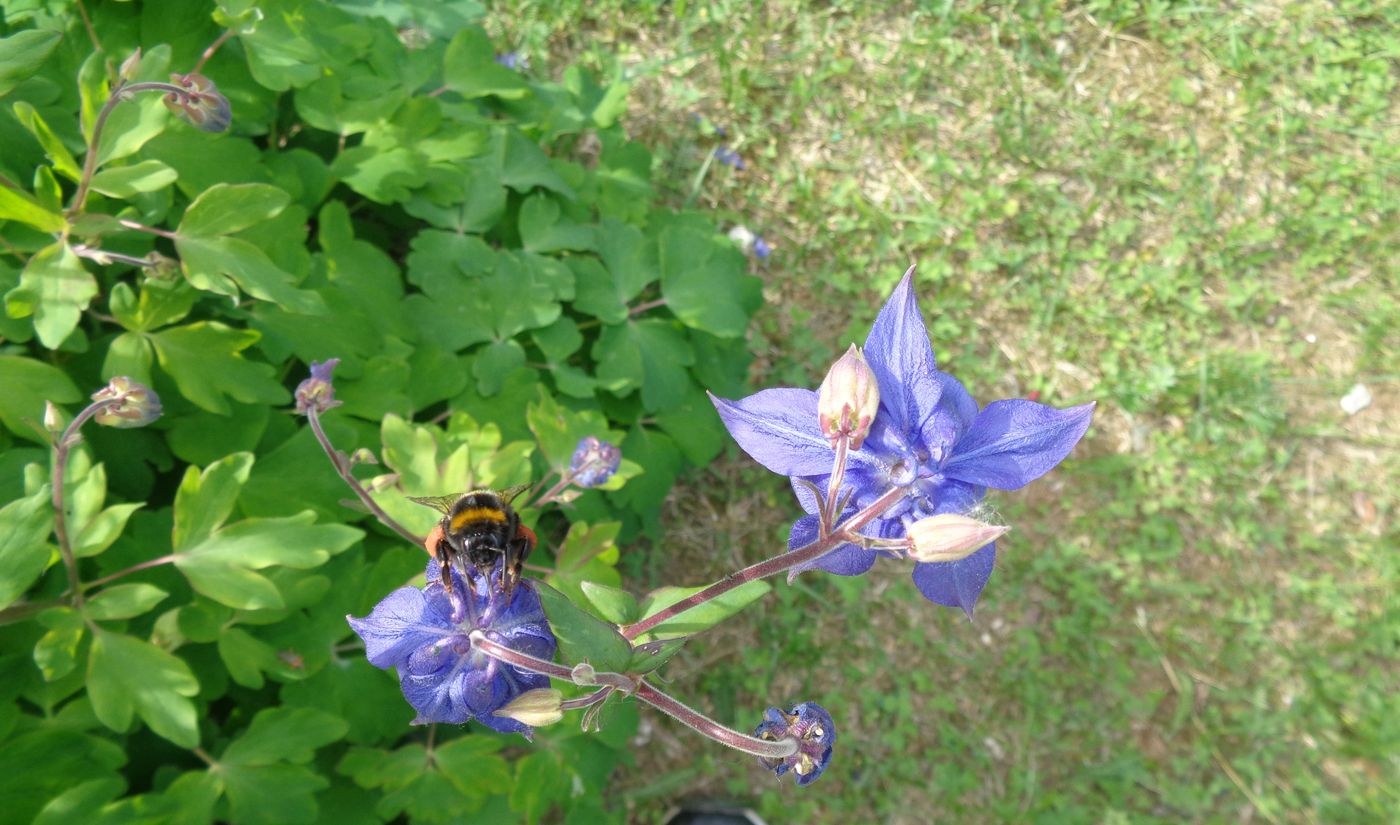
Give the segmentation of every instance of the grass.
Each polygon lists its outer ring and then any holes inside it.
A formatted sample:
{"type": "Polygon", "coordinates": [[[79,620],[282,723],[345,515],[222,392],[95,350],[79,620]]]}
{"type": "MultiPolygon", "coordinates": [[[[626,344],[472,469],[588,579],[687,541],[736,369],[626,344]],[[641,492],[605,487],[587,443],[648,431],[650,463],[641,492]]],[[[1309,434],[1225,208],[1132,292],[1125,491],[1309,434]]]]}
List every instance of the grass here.
{"type": "MultiPolygon", "coordinates": [[[[691,200],[767,236],[777,250],[762,267],[768,302],[753,333],[757,385],[813,385],[846,342],[860,339],[882,297],[910,261],[920,264],[920,289],[939,361],[982,400],[1035,394],[1056,406],[1098,399],[1095,428],[1066,465],[1023,492],[992,497],[1013,532],[974,622],[924,603],[894,564],[855,581],[806,576],[708,637],[669,670],[673,689],[719,717],[749,727],[767,704],[816,699],[837,716],[841,738],[831,771],[814,787],[799,790],[651,715],[635,768],[616,780],[637,822],[650,822],[687,793],[748,799],[772,822],[1387,822],[1400,802],[1400,619],[1395,488],[1400,487],[1400,334],[1400,91],[1400,12],[1379,2],[1246,3],[1228,9],[1171,3],[754,4],[739,2],[549,4],[516,0],[495,7],[488,22],[542,74],[575,60],[634,78],[629,129],[655,148],[663,184],[677,204],[691,200]],[[720,139],[692,123],[693,112],[725,128],[748,168],[701,167],[720,139]],[[1368,385],[1374,404],[1351,417],[1336,402],[1356,382],[1368,385]]],[[[688,482],[669,504],[670,538],[649,565],[701,583],[779,547],[795,509],[784,484],[735,456],[688,482]]]]}

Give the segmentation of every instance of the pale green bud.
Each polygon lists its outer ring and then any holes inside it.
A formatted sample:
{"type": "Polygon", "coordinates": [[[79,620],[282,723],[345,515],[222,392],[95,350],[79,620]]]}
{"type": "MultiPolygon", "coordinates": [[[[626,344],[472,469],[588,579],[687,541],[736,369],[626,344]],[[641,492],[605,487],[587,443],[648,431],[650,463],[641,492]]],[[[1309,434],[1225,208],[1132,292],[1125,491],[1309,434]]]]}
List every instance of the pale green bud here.
{"type": "Polygon", "coordinates": [[[510,718],[531,727],[551,725],[561,720],[563,715],[561,708],[562,694],[558,689],[548,688],[539,688],[524,692],[502,708],[494,712],[494,715],[510,718]]]}

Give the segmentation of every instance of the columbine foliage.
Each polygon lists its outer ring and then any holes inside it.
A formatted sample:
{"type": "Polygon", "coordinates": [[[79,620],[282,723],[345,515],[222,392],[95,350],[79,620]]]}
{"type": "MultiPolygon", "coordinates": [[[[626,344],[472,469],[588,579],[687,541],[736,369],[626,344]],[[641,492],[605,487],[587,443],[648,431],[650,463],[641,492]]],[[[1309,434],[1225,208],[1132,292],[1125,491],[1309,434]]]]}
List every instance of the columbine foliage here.
{"type": "Polygon", "coordinates": [[[344,4],[307,0],[135,4],[86,1],[90,30],[72,3],[7,11],[0,26],[0,338],[0,618],[8,689],[0,703],[0,750],[44,771],[6,771],[0,793],[15,821],[141,816],[189,821],[311,822],[333,810],[434,821],[480,815],[536,820],[586,787],[596,822],[621,815],[596,799],[633,723],[634,708],[609,706],[602,736],[545,729],[550,747],[525,759],[498,756],[499,741],[451,726],[426,739],[392,682],[363,659],[344,615],[367,616],[388,591],[422,573],[422,553],[344,504],[346,477],[366,480],[365,499],[410,535],[423,536],[431,518],[405,497],[555,479],[570,508],[522,513],[547,539],[533,558],[559,588],[577,594],[586,580],[619,585],[617,539],[659,529],[658,508],[677,472],[716,455],[724,438],[701,387],[739,389],[749,357],[741,337],[760,297],[743,255],[704,215],[660,209],[653,200],[650,153],[622,130],[628,83],[600,83],[579,69],[499,65],[475,4],[344,4]],[[327,412],[324,436],[346,450],[331,463],[291,410],[327,412]],[[105,386],[125,400],[71,429],[89,396],[105,386]],[[563,483],[584,437],[600,445],[572,469],[587,485],[563,483]],[[154,754],[127,771],[123,751],[154,754]]]}

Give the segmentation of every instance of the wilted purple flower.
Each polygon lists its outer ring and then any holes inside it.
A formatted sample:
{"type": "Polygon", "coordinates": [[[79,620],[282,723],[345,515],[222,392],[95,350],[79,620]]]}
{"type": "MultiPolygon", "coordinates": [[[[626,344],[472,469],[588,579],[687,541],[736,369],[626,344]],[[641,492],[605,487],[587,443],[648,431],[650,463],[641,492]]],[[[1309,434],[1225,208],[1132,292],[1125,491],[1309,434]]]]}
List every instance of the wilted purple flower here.
{"type": "Polygon", "coordinates": [[[472,718],[497,731],[531,735],[533,729],[517,720],[494,714],[524,692],[549,686],[548,677],[513,667],[472,648],[470,634],[479,628],[489,640],[541,659],[550,660],[557,645],[532,582],[520,581],[509,598],[499,590],[500,565],[488,576],[453,576],[459,591],[464,581],[471,587],[455,608],[442,584],[437,561],[431,561],[428,566],[426,588],[403,587],[391,593],[363,619],[346,616],[351,627],[364,641],[368,660],[379,669],[396,668],[405,698],[419,713],[413,724],[469,722],[472,718]]]}
{"type": "Polygon", "coordinates": [[[760,235],[755,237],[753,248],[754,255],[761,260],[766,260],[770,255],[772,251],[771,245],[760,235]]]}
{"type": "MultiPolygon", "coordinates": [[[[907,495],[862,531],[876,538],[904,538],[909,525],[924,517],[945,513],[966,514],[980,502],[987,488],[1016,490],[1055,467],[1084,435],[1092,414],[1094,403],[1062,410],[1022,399],[994,401],[981,409],[957,379],[936,369],[934,355],[915,300],[912,266],[881,310],[862,350],[879,383],[880,408],[861,450],[850,452],[842,489],[853,493],[848,509],[864,508],[893,487],[903,488],[907,495]]],[[[834,454],[818,425],[817,394],[807,389],[769,389],[738,401],[712,398],[730,433],[749,455],[768,469],[791,477],[800,503],[810,515],[818,512],[818,501],[801,479],[826,489],[834,454]]],[[[914,583],[929,601],[971,612],[992,571],[995,559],[994,542],[960,561],[914,564],[914,583]]],[[[813,566],[842,575],[858,575],[873,566],[877,551],[847,544],[813,562],[813,566]]],[[[808,515],[793,525],[789,547],[801,547],[818,538],[818,516],[808,515]]]]}
{"type": "Polygon", "coordinates": [[[199,74],[191,73],[186,75],[172,74],[171,79],[173,83],[183,88],[183,92],[169,92],[162,99],[167,108],[179,117],[203,131],[217,133],[228,130],[232,119],[231,107],[227,98],[217,90],[212,80],[199,74]]]}
{"type": "Polygon", "coordinates": [[[764,721],[755,729],[755,735],[763,740],[778,741],[792,736],[798,740],[798,750],[794,755],[779,759],[759,759],[778,776],[783,776],[790,768],[797,775],[797,784],[805,786],[819,778],[829,763],[836,735],[832,718],[826,710],[814,703],[806,702],[796,706],[786,713],[776,707],[766,710],[764,721]]]}
{"type": "Polygon", "coordinates": [[[310,369],[311,376],[300,383],[295,392],[296,412],[305,415],[313,408],[318,412],[324,412],[341,404],[334,396],[334,388],[331,375],[341,359],[331,358],[324,362],[312,362],[310,369]]]}
{"type": "Polygon", "coordinates": [[[618,469],[621,459],[620,448],[592,436],[588,436],[580,440],[572,456],[569,469],[569,475],[574,485],[583,488],[595,487],[607,481],[618,469]]]}
{"type": "Polygon", "coordinates": [[[93,415],[93,420],[100,425],[118,428],[134,428],[148,425],[160,417],[163,411],[159,397],[154,390],[125,376],[114,376],[107,385],[90,397],[96,402],[109,402],[93,415]]]}
{"type": "Polygon", "coordinates": [[[731,149],[725,145],[721,145],[714,150],[714,158],[723,164],[733,167],[738,170],[743,170],[747,167],[739,153],[731,149]]]}

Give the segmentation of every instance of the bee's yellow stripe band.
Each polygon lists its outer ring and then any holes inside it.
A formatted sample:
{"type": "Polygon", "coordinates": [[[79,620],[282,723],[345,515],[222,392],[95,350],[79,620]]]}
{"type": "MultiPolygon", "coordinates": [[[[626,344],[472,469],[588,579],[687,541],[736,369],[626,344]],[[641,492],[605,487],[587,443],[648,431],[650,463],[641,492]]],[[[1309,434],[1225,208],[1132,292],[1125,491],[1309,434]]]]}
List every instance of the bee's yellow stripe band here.
{"type": "Polygon", "coordinates": [[[452,529],[457,530],[472,522],[481,520],[502,523],[507,521],[505,513],[499,509],[489,508],[470,508],[462,511],[453,516],[450,525],[452,529]]]}

